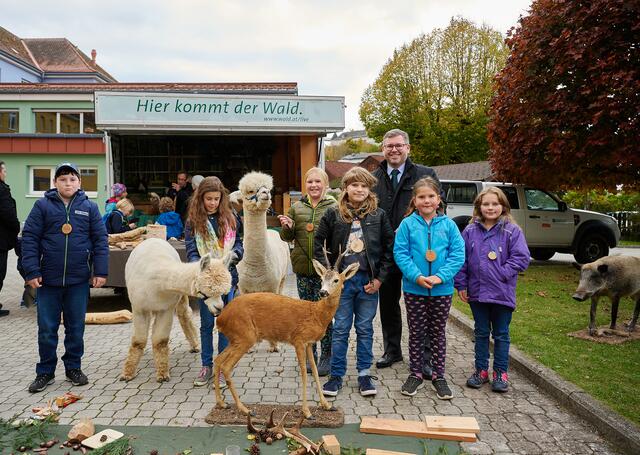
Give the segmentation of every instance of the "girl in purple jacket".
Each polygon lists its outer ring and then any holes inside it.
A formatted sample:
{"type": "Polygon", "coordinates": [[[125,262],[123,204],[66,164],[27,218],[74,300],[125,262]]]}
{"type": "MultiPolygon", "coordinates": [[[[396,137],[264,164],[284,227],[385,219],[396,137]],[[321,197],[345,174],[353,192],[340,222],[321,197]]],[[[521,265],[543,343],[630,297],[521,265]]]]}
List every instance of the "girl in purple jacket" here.
{"type": "Polygon", "coordinates": [[[526,270],[530,260],[530,254],[523,233],[511,216],[509,203],[505,195],[499,188],[491,187],[481,192],[475,199],[472,220],[462,233],[465,244],[465,262],[455,279],[455,287],[461,300],[470,304],[475,322],[475,371],[467,381],[467,387],[478,388],[489,381],[488,371],[489,361],[489,335],[494,336],[494,355],[492,389],[495,392],[506,392],[508,388],[508,369],[510,340],[509,327],[515,305],[515,291],[518,272],[526,270]]]}

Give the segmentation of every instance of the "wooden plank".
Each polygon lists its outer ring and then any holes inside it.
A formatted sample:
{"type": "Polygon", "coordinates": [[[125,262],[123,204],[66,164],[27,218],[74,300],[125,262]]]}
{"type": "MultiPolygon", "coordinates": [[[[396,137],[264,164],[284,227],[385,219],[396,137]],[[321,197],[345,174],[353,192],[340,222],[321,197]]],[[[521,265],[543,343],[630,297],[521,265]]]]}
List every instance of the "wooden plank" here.
{"type": "Polygon", "coordinates": [[[372,417],[363,417],[361,422],[360,431],[364,433],[404,436],[409,436],[421,438],[439,439],[469,442],[477,441],[475,433],[464,433],[437,431],[428,431],[425,422],[417,421],[387,419],[383,419],[372,417]]]}
{"type": "Polygon", "coordinates": [[[479,433],[480,431],[479,425],[475,417],[451,416],[432,416],[426,415],[424,416],[427,430],[431,431],[439,431],[463,433],[479,433]]]}
{"type": "Polygon", "coordinates": [[[366,448],[366,455],[415,455],[417,454],[410,453],[393,451],[389,451],[385,450],[368,448],[367,450],[366,448]]]}

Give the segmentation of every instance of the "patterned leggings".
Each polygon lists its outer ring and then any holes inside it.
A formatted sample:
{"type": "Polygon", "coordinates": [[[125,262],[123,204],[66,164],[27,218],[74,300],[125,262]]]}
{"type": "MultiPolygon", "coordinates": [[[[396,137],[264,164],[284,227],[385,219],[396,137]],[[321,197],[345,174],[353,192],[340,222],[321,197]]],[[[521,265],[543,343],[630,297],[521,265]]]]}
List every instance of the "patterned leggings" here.
{"type": "Polygon", "coordinates": [[[425,337],[429,335],[431,342],[433,375],[432,379],[444,377],[446,353],[446,325],[453,296],[426,296],[410,294],[405,292],[404,294],[409,332],[409,367],[411,372],[415,374],[422,374],[425,337]]]}
{"type": "MultiPolygon", "coordinates": [[[[298,294],[300,299],[313,301],[317,301],[321,298],[319,293],[322,285],[321,279],[317,275],[307,276],[297,274],[296,277],[298,294]]],[[[330,322],[328,326],[325,334],[321,340],[321,354],[330,355],[331,351],[332,340],[333,322],[330,322]]],[[[316,346],[314,346],[314,352],[316,352],[316,346]]]]}

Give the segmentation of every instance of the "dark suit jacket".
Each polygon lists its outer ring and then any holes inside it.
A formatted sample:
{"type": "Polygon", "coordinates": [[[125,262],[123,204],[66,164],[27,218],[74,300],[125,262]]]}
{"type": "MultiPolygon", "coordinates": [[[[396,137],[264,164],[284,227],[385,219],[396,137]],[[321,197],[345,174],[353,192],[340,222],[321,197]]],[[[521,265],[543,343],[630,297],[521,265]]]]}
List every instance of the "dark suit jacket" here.
{"type": "MultiPolygon", "coordinates": [[[[386,160],[381,162],[378,168],[372,173],[378,180],[374,189],[379,201],[379,205],[389,216],[393,230],[395,231],[403,219],[412,197],[413,186],[420,178],[428,176],[433,178],[439,183],[436,173],[432,168],[418,164],[414,164],[408,157],[405,163],[405,167],[396,190],[394,192],[387,170],[387,164],[386,160]]],[[[445,198],[441,188],[441,196],[444,204],[445,198]]]]}
{"type": "Polygon", "coordinates": [[[9,250],[13,249],[16,243],[17,236],[20,230],[20,224],[17,216],[16,201],[11,197],[10,188],[5,182],[0,181],[0,250],[9,250]]]}

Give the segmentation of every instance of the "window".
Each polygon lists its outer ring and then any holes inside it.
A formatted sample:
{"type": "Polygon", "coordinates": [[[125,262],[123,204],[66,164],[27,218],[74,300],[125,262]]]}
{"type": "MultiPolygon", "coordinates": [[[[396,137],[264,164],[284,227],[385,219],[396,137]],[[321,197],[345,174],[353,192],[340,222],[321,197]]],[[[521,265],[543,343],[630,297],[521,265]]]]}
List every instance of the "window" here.
{"type": "Polygon", "coordinates": [[[525,188],[525,197],[528,209],[533,210],[559,211],[559,205],[557,201],[549,194],[541,190],[535,189],[525,188]]]}
{"type": "Polygon", "coordinates": [[[35,132],[45,134],[94,134],[99,133],[95,124],[95,116],[94,112],[68,111],[54,112],[56,111],[34,111],[35,119],[35,132]]]}
{"type": "Polygon", "coordinates": [[[19,115],[17,111],[0,111],[0,133],[17,133],[19,129],[19,115]]]}
{"type": "Polygon", "coordinates": [[[446,196],[446,203],[472,204],[477,194],[477,189],[475,184],[471,183],[442,183],[446,196]]]}
{"type": "Polygon", "coordinates": [[[517,190],[515,187],[499,186],[498,188],[504,192],[506,196],[512,210],[516,210],[519,209],[519,203],[518,199],[517,190]]]}
{"type": "MultiPolygon", "coordinates": [[[[31,166],[29,169],[29,189],[28,194],[32,196],[42,196],[48,190],[54,187],[53,177],[54,177],[55,166],[31,166]]],[[[98,171],[97,167],[84,167],[80,166],[81,182],[81,187],[88,197],[97,197],[98,185],[98,171]]]]}
{"type": "Polygon", "coordinates": [[[38,133],[52,134],[56,134],[57,130],[56,122],[57,114],[54,112],[35,112],[35,132],[38,133]]]}

